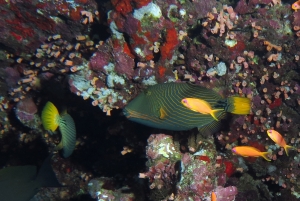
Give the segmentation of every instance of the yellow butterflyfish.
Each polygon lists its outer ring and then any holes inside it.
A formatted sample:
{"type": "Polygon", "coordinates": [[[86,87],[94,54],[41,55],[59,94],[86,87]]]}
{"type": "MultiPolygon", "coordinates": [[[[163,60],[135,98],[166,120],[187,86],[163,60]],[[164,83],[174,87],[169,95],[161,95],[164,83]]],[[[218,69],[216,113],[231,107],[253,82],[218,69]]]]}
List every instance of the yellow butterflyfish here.
{"type": "Polygon", "coordinates": [[[75,124],[73,118],[68,114],[63,112],[60,116],[57,109],[53,103],[49,102],[47,102],[42,112],[41,119],[42,117],[42,122],[45,129],[53,132],[59,127],[62,137],[61,142],[55,148],[56,150],[63,149],[63,155],[65,158],[70,156],[75,148],[76,140],[76,131],[75,124]]]}

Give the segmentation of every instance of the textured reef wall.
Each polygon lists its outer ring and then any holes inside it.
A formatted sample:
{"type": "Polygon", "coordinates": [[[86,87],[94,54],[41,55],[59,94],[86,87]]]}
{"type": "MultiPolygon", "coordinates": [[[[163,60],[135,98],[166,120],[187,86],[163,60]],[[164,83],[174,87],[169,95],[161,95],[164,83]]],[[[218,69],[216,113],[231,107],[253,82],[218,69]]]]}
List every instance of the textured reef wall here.
{"type": "Polygon", "coordinates": [[[73,115],[78,129],[78,139],[72,159],[63,159],[56,154],[53,166],[60,180],[66,184],[77,184],[67,190],[44,189],[35,197],[42,200],[44,195],[54,200],[65,200],[89,193],[94,198],[100,200],[211,200],[214,193],[219,200],[295,200],[300,198],[299,167],[300,161],[299,134],[300,98],[300,22],[299,1],[292,4],[278,0],[240,0],[236,1],[194,0],[114,0],[101,2],[92,0],[50,1],[25,0],[6,1],[0,0],[0,61],[1,65],[0,98],[0,130],[4,165],[20,165],[22,160],[16,155],[26,146],[30,151],[39,146],[36,142],[39,138],[46,148],[52,150],[59,141],[58,135],[51,135],[41,128],[40,111],[46,101],[52,99],[66,106],[73,115]],[[128,102],[149,86],[166,82],[189,82],[212,89],[224,96],[238,96],[251,98],[251,114],[243,116],[230,116],[218,133],[202,136],[194,131],[174,133],[155,130],[130,123],[118,115],[128,102]],[[250,146],[269,153],[270,162],[261,158],[243,157],[232,154],[231,149],[238,145],[250,146]],[[281,133],[287,144],[293,146],[287,157],[283,148],[273,142],[267,134],[267,129],[274,129],[281,133]],[[135,160],[144,164],[134,168],[135,160]],[[84,167],[79,161],[85,161],[88,167],[84,167]]]}

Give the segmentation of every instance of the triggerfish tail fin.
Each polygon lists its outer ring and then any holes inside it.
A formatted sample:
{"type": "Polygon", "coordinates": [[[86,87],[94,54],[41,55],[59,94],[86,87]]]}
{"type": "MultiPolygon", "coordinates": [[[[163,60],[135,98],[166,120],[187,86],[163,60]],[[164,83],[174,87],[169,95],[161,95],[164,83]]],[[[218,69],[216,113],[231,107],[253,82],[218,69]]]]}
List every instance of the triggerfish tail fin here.
{"type": "Polygon", "coordinates": [[[41,119],[42,117],[42,123],[45,129],[45,130],[49,130],[53,132],[56,130],[59,125],[59,120],[60,118],[59,113],[57,109],[52,102],[47,102],[42,112],[41,119]]]}
{"type": "Polygon", "coordinates": [[[287,156],[289,156],[288,153],[289,150],[292,149],[297,149],[295,147],[287,145],[285,145],[284,148],[285,151],[287,156]]]}
{"type": "Polygon", "coordinates": [[[64,114],[60,119],[59,124],[59,128],[62,135],[62,139],[60,145],[59,143],[58,148],[62,145],[63,152],[63,156],[66,158],[70,156],[74,150],[75,149],[76,139],[76,131],[75,124],[73,118],[68,114],[64,114]]]}
{"type": "Polygon", "coordinates": [[[217,116],[216,113],[220,112],[218,111],[223,111],[223,109],[215,109],[217,110],[212,110],[210,114],[216,121],[219,121],[217,117],[215,116],[217,116]]]}
{"type": "Polygon", "coordinates": [[[227,101],[226,111],[234,114],[245,115],[250,113],[251,103],[250,99],[245,97],[229,97],[228,96],[227,101]]]}
{"type": "Polygon", "coordinates": [[[47,157],[43,163],[38,173],[36,178],[36,182],[37,182],[39,187],[60,187],[62,186],[58,181],[54,172],[51,165],[51,161],[52,155],[51,155],[47,157]]]}
{"type": "Polygon", "coordinates": [[[261,155],[260,156],[264,158],[266,160],[270,162],[271,161],[268,157],[268,155],[271,153],[269,152],[261,152],[261,155]]]}

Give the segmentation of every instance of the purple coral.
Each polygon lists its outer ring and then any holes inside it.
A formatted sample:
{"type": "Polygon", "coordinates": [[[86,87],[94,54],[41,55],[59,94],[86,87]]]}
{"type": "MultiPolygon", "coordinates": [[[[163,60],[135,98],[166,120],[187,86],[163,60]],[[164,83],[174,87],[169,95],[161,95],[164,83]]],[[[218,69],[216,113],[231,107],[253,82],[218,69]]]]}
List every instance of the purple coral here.
{"type": "Polygon", "coordinates": [[[8,86],[11,87],[15,85],[16,85],[17,82],[20,78],[20,73],[15,69],[17,68],[8,67],[6,68],[5,69],[6,75],[6,79],[5,79],[8,86]]]}
{"type": "Polygon", "coordinates": [[[28,123],[31,121],[33,121],[38,110],[37,111],[37,107],[32,98],[26,98],[22,100],[21,99],[18,103],[16,107],[15,113],[17,117],[24,125],[28,126],[28,123]]]}
{"type": "Polygon", "coordinates": [[[106,66],[108,64],[111,57],[111,55],[109,51],[107,50],[106,45],[102,45],[104,46],[100,46],[99,50],[95,53],[94,54],[91,58],[89,64],[90,69],[94,71],[102,71],[104,66],[106,66]]]}
{"type": "Polygon", "coordinates": [[[235,200],[235,195],[237,195],[238,191],[236,187],[234,186],[225,187],[225,188],[221,186],[219,186],[215,189],[215,193],[217,197],[217,199],[218,201],[222,201],[235,200]]]}
{"type": "Polygon", "coordinates": [[[126,53],[122,52],[118,52],[113,55],[115,55],[114,59],[115,58],[116,65],[115,66],[115,71],[116,71],[118,75],[125,75],[127,78],[132,79],[133,73],[134,73],[133,69],[135,65],[134,59],[127,55],[126,53]]]}
{"type": "Polygon", "coordinates": [[[140,173],[140,178],[148,177],[151,183],[150,187],[151,189],[155,188],[160,189],[164,187],[165,188],[170,186],[170,184],[174,183],[174,178],[176,178],[175,167],[176,162],[179,160],[181,155],[178,153],[179,151],[175,149],[172,137],[164,134],[160,134],[154,135],[153,133],[148,139],[148,144],[146,152],[147,153],[149,169],[148,172],[140,173]]]}

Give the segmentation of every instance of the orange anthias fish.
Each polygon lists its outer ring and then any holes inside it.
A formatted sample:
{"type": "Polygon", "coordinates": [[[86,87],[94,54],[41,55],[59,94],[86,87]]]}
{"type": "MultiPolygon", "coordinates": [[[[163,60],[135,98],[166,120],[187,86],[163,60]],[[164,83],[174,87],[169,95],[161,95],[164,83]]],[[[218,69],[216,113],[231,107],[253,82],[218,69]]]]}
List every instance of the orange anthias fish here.
{"type": "Polygon", "coordinates": [[[208,102],[204,100],[195,98],[185,98],[181,100],[181,103],[186,107],[193,111],[198,112],[202,114],[210,114],[217,122],[218,120],[215,115],[215,111],[216,112],[224,109],[219,109],[213,110],[208,102]]]}
{"type": "Polygon", "coordinates": [[[287,145],[284,139],[281,134],[274,130],[267,130],[267,133],[270,138],[278,145],[279,145],[279,146],[284,148],[287,155],[288,157],[288,150],[294,147],[287,145]]]}
{"type": "Polygon", "coordinates": [[[292,9],[296,11],[300,9],[300,0],[297,1],[292,4],[292,9]]]}
{"type": "Polygon", "coordinates": [[[232,151],[233,152],[238,155],[245,157],[263,157],[265,160],[270,161],[272,161],[266,156],[270,153],[268,152],[262,152],[254,147],[248,146],[237,146],[233,148],[232,151]]]}
{"type": "Polygon", "coordinates": [[[212,192],[211,197],[211,201],[217,201],[217,197],[215,193],[216,192],[212,192]]]}

